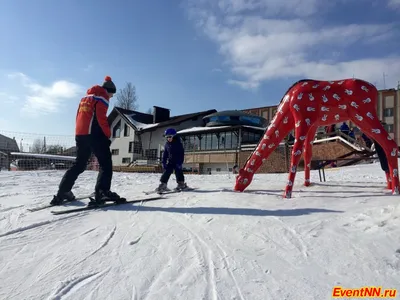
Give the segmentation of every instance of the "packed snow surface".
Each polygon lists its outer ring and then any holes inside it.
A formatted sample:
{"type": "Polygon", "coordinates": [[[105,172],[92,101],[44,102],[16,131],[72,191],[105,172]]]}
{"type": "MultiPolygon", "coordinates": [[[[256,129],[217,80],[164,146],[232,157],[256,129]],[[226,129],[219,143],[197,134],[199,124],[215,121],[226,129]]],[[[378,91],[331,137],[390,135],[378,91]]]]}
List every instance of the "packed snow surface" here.
{"type": "MultiPolygon", "coordinates": [[[[369,286],[380,286],[384,289],[400,289],[400,196],[393,196],[385,187],[385,177],[378,163],[326,170],[327,182],[319,182],[317,171],[312,172],[313,186],[303,187],[304,173],[298,172],[291,200],[282,198],[288,174],[257,174],[253,182],[244,193],[232,192],[235,178],[233,174],[207,175],[186,175],[188,185],[200,188],[195,191],[166,195],[165,199],[64,215],[52,215],[49,211],[65,209],[60,207],[29,213],[28,208],[49,203],[57,188],[64,171],[12,172],[0,172],[0,299],[74,299],[113,299],[157,299],[215,299],[284,300],[331,299],[334,286],[353,289],[369,286]]],[[[158,184],[160,174],[114,173],[112,189],[131,200],[147,196],[142,192],[154,189],[158,184]]],[[[77,196],[92,193],[97,172],[87,171],[78,178],[73,191],[77,196]]],[[[67,205],[73,207],[85,205],[88,199],[67,205]]],[[[168,186],[175,187],[174,174],[168,186]]]]}

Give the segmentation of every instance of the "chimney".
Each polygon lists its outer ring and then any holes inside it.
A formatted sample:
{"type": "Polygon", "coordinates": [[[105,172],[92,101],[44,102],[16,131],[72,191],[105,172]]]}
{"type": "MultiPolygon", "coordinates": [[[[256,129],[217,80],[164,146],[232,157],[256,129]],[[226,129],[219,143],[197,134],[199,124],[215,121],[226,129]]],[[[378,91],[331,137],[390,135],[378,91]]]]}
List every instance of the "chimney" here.
{"type": "Polygon", "coordinates": [[[169,109],[156,106],[153,106],[153,124],[162,122],[167,121],[170,119],[170,111],[169,109]]]}

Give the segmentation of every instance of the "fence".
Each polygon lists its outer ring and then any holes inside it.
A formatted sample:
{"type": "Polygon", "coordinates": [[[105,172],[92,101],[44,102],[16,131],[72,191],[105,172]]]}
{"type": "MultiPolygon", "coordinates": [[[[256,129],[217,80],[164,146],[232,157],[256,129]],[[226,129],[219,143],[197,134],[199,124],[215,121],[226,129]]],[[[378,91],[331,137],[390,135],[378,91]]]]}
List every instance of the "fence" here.
{"type": "MultiPolygon", "coordinates": [[[[6,131],[0,130],[0,170],[19,171],[42,170],[66,170],[74,163],[76,155],[75,139],[75,135],[55,135],[35,133],[29,133],[6,131]]],[[[113,167],[114,171],[122,172],[159,173],[163,171],[160,162],[160,157],[151,151],[145,151],[135,156],[134,160],[123,165],[117,164],[113,167]]],[[[98,170],[99,166],[96,158],[93,154],[88,161],[87,166],[87,170],[98,170]]]]}
{"type": "MultiPolygon", "coordinates": [[[[0,131],[0,170],[9,170],[13,171],[18,170],[22,171],[29,170],[67,169],[71,166],[75,159],[76,154],[75,139],[75,135],[54,135],[34,133],[28,133],[4,131],[0,131]]],[[[98,170],[98,165],[96,157],[92,156],[88,161],[87,169],[98,170]]]]}

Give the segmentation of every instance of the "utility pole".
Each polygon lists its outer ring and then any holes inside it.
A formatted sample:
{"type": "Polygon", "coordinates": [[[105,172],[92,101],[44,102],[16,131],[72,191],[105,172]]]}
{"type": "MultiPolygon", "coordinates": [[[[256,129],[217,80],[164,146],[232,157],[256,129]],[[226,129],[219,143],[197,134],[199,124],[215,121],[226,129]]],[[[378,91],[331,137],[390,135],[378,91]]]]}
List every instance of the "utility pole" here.
{"type": "Polygon", "coordinates": [[[383,72],[383,81],[384,89],[386,89],[386,80],[385,79],[388,75],[384,73],[386,72],[383,72]]]}

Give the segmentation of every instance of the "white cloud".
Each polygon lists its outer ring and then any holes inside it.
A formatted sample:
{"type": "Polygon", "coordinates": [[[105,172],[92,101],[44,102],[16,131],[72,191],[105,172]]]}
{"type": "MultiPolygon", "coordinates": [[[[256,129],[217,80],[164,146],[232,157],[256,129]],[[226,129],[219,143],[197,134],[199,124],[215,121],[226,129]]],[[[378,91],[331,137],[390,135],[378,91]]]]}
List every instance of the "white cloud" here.
{"type": "Polygon", "coordinates": [[[95,67],[94,66],[93,64],[88,64],[83,70],[85,71],[83,72],[88,72],[93,71],[91,70],[95,67]]]}
{"type": "Polygon", "coordinates": [[[4,92],[0,92],[0,97],[3,104],[12,104],[17,103],[15,102],[19,100],[19,98],[18,97],[13,95],[9,95],[8,93],[4,92]]]}
{"type": "MultiPolygon", "coordinates": [[[[8,120],[4,119],[5,118],[0,118],[0,127],[2,130],[3,132],[4,128],[8,128],[9,127],[9,123],[8,120]]],[[[1,134],[1,130],[0,132],[1,134]]]]}
{"type": "Polygon", "coordinates": [[[248,89],[257,88],[261,82],[273,79],[302,78],[327,79],[340,79],[354,76],[373,82],[382,82],[382,73],[390,74],[386,82],[394,85],[400,77],[400,56],[362,58],[355,60],[346,60],[342,58],[347,52],[347,47],[355,46],[359,49],[370,46],[375,43],[379,43],[395,36],[398,32],[395,24],[349,24],[333,26],[324,26],[322,13],[334,5],[341,4],[320,0],[192,0],[189,5],[189,16],[208,38],[215,42],[235,77],[227,82],[248,89]]]}
{"type": "Polygon", "coordinates": [[[400,9],[400,0],[389,0],[388,2],[388,6],[391,8],[400,9]]]}
{"type": "Polygon", "coordinates": [[[310,15],[316,12],[318,7],[317,4],[321,2],[317,0],[288,0],[284,1],[280,0],[267,0],[269,1],[261,0],[218,0],[214,2],[216,2],[218,7],[226,14],[234,14],[251,11],[257,11],[265,15],[272,16],[279,14],[289,15],[306,16],[310,15]]]}
{"type": "Polygon", "coordinates": [[[23,73],[13,73],[8,75],[8,78],[18,81],[26,92],[24,99],[25,101],[21,109],[21,113],[32,116],[36,116],[59,112],[61,107],[64,106],[65,100],[78,97],[82,91],[82,87],[72,82],[64,80],[55,81],[50,86],[41,85],[23,73]]]}

